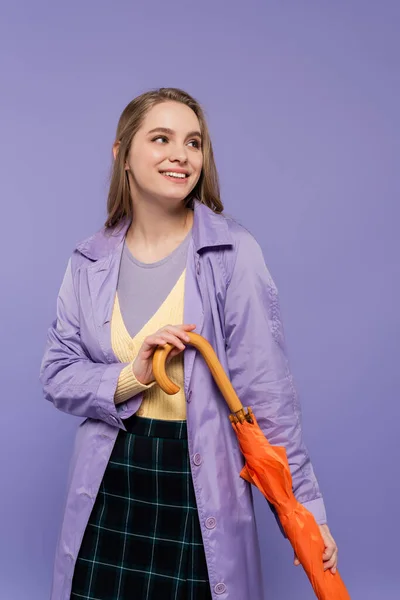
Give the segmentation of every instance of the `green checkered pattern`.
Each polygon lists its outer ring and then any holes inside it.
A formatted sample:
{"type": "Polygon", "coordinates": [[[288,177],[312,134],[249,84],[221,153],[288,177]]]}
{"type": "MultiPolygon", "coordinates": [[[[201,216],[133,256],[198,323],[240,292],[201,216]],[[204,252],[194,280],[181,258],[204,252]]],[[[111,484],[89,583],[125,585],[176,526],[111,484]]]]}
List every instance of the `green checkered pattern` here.
{"type": "Polygon", "coordinates": [[[189,462],[186,421],[162,421],[134,416],[125,421],[128,432],[120,431],[98,493],[83,539],[75,568],[70,600],[211,600],[210,586],[189,462]]]}

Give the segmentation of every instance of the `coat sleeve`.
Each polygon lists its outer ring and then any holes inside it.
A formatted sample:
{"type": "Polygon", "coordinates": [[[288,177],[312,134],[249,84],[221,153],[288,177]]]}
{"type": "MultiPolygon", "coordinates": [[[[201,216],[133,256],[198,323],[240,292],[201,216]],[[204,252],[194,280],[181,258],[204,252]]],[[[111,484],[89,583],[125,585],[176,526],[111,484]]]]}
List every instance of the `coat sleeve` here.
{"type": "MultiPolygon", "coordinates": [[[[327,523],[324,503],[306,446],[303,441],[301,422],[301,410],[285,350],[284,336],[280,313],[277,289],[265,264],[261,248],[253,236],[247,230],[240,233],[235,263],[227,291],[225,307],[225,321],[226,349],[231,382],[243,405],[252,407],[263,432],[271,444],[285,447],[291,471],[294,495],[314,516],[318,524],[327,523]]],[[[276,518],[275,509],[270,505],[276,518]]]]}
{"type": "MultiPolygon", "coordinates": [[[[57,298],[56,317],[48,331],[44,355],[42,359],[39,378],[42,385],[45,398],[53,403],[56,408],[73,415],[101,420],[111,425],[125,429],[120,413],[115,404],[115,398],[122,371],[127,369],[128,364],[119,362],[107,364],[93,362],[87,354],[80,341],[79,305],[74,286],[72,259],[70,257],[57,298]]],[[[139,394],[130,401],[129,414],[138,409],[141,399],[141,392],[147,387],[140,384],[130,395],[139,394]]]]}

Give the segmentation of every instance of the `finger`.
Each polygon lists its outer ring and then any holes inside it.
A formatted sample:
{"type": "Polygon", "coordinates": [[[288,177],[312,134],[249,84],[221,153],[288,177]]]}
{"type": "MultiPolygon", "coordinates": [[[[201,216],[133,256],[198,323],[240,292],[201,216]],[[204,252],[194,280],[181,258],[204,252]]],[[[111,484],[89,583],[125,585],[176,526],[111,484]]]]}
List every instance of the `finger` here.
{"type": "Polygon", "coordinates": [[[167,325],[166,327],[161,330],[160,330],[159,334],[162,335],[166,332],[170,333],[175,336],[184,341],[188,342],[191,340],[190,339],[186,332],[177,326],[175,326],[167,325]]]}
{"type": "Polygon", "coordinates": [[[175,357],[179,354],[183,352],[183,351],[175,347],[174,347],[168,355],[166,359],[167,364],[168,363],[175,357]]]}
{"type": "MultiPolygon", "coordinates": [[[[143,342],[141,348],[139,352],[145,360],[146,359],[150,358],[155,351],[158,346],[164,346],[168,343],[172,342],[164,338],[166,337],[155,334],[152,335],[147,337],[143,342]]],[[[178,348],[180,353],[185,347],[182,343],[182,347],[178,348]]],[[[172,351],[174,350],[171,349],[168,355],[170,357],[172,351]]],[[[176,349],[175,343],[172,343],[173,347],[176,349]]]]}
{"type": "Polygon", "coordinates": [[[337,562],[338,554],[336,551],[331,558],[331,559],[325,562],[324,563],[324,571],[337,567],[337,562]]]}
{"type": "Polygon", "coordinates": [[[323,554],[323,560],[324,562],[330,560],[334,553],[336,548],[334,547],[336,546],[327,546],[323,554]]]}
{"type": "Polygon", "coordinates": [[[179,337],[171,333],[165,332],[164,332],[158,337],[160,337],[180,349],[182,350],[186,349],[184,344],[179,337]]]}
{"type": "Polygon", "coordinates": [[[336,544],[332,539],[332,542],[328,542],[325,549],[323,556],[323,560],[329,560],[336,551],[337,553],[338,549],[336,544]]]}
{"type": "Polygon", "coordinates": [[[184,325],[180,326],[176,325],[167,325],[164,330],[164,328],[159,332],[162,334],[166,331],[175,335],[185,342],[189,342],[190,340],[189,335],[185,332],[190,331],[191,326],[190,325],[188,330],[184,325]]]}
{"type": "Polygon", "coordinates": [[[168,356],[168,358],[169,358],[173,357],[182,352],[182,350],[180,348],[174,347],[173,348],[170,352],[168,356]]]}
{"type": "Polygon", "coordinates": [[[161,337],[157,335],[151,335],[146,338],[143,342],[141,349],[143,353],[149,353],[153,352],[158,345],[164,345],[167,343],[166,340],[161,337]]]}
{"type": "Polygon", "coordinates": [[[167,324],[167,325],[163,327],[158,331],[162,331],[166,329],[170,329],[178,331],[189,331],[194,329],[197,327],[196,324],[177,324],[173,325],[171,324],[167,324]]]}

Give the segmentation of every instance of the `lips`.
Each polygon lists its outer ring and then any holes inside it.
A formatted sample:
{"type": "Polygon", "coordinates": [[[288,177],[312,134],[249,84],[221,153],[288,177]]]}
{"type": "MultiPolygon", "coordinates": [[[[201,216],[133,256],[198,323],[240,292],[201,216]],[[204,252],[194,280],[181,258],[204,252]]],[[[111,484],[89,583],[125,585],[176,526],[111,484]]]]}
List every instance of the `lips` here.
{"type": "MultiPolygon", "coordinates": [[[[160,171],[161,174],[174,177],[174,173],[175,174],[179,176],[183,175],[187,178],[189,177],[189,173],[186,171],[182,170],[166,170],[164,171],[160,171]],[[173,174],[171,175],[168,174],[173,174]]],[[[183,177],[179,177],[179,178],[183,179],[183,177]]]]}
{"type": "Polygon", "coordinates": [[[160,172],[160,173],[163,177],[171,182],[173,182],[179,184],[184,184],[188,181],[189,177],[189,173],[182,173],[182,175],[178,176],[174,176],[167,173],[181,173],[177,171],[163,171],[165,172],[160,172]]]}

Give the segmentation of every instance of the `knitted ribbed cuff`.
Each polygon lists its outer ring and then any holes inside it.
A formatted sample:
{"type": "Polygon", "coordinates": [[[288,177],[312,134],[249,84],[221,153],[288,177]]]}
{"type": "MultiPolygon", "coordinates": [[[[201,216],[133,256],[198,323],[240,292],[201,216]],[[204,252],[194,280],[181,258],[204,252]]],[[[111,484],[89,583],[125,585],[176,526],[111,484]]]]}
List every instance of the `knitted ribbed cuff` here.
{"type": "Polygon", "coordinates": [[[138,381],[133,372],[132,363],[129,363],[120,373],[114,398],[115,404],[119,404],[152,387],[157,383],[154,381],[149,384],[143,384],[138,381]]]}

